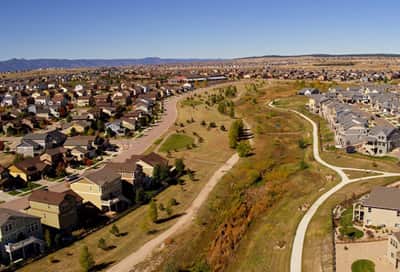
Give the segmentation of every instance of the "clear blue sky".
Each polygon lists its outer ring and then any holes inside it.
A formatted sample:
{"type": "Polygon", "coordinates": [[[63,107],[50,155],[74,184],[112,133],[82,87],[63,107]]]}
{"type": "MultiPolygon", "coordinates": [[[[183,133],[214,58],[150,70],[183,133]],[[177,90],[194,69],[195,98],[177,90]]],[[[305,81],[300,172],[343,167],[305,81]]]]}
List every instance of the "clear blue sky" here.
{"type": "Polygon", "coordinates": [[[134,58],[152,56],[180,58],[224,58],[274,54],[345,53],[400,53],[400,33],[399,29],[400,17],[400,0],[383,0],[379,1],[367,0],[248,0],[201,0],[53,0],[0,0],[0,59],[19,58],[134,58]]]}

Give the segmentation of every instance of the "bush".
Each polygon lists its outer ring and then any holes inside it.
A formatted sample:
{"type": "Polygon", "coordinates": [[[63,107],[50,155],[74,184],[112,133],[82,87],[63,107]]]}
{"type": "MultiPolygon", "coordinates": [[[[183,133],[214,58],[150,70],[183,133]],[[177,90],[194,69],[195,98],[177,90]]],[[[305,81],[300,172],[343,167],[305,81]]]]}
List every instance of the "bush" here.
{"type": "Polygon", "coordinates": [[[210,128],[216,128],[217,126],[215,122],[210,122],[209,125],[210,128]]]}
{"type": "Polygon", "coordinates": [[[241,142],[237,145],[236,149],[240,157],[245,157],[249,156],[252,150],[252,149],[249,143],[245,142],[241,142]]]}
{"type": "Polygon", "coordinates": [[[150,219],[152,222],[156,222],[158,218],[158,213],[156,204],[154,200],[152,199],[150,202],[148,213],[148,215],[150,219]]]}
{"type": "Polygon", "coordinates": [[[300,139],[298,142],[298,146],[302,149],[303,149],[307,148],[307,144],[305,140],[304,139],[300,139]]]}
{"type": "Polygon", "coordinates": [[[221,131],[226,131],[226,129],[224,125],[221,125],[220,128],[221,131]]]}
{"type": "Polygon", "coordinates": [[[104,238],[100,238],[98,241],[98,248],[103,249],[101,250],[106,250],[107,248],[106,242],[104,238]]]}
{"type": "Polygon", "coordinates": [[[113,224],[111,229],[110,232],[112,234],[117,237],[121,234],[120,233],[118,226],[117,228],[117,225],[113,224]]]}
{"type": "Polygon", "coordinates": [[[93,258],[93,257],[89,251],[87,246],[84,246],[81,251],[80,260],[80,264],[84,272],[89,272],[95,266],[95,262],[93,258]]]}
{"type": "Polygon", "coordinates": [[[175,198],[171,198],[169,201],[169,205],[172,206],[177,206],[178,204],[177,200],[175,198]]]}

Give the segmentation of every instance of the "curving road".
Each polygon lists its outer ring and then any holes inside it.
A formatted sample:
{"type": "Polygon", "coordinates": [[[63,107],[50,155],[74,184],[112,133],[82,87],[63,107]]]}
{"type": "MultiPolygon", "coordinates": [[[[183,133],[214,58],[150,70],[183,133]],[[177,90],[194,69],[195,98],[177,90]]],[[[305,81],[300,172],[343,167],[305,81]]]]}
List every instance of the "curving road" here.
{"type": "MultiPolygon", "coordinates": [[[[334,171],[340,176],[341,182],[326,192],[317,199],[307,211],[297,227],[292,247],[290,266],[290,272],[302,272],[302,256],[306,232],[312,218],[320,206],[331,196],[345,186],[351,183],[374,178],[400,176],[400,173],[395,173],[366,169],[350,168],[334,166],[326,162],[320,157],[319,150],[319,142],[318,127],[315,122],[303,114],[295,110],[288,110],[298,115],[309,122],[313,128],[313,152],[314,158],[317,162],[334,171]],[[351,170],[377,173],[378,175],[371,176],[353,179],[349,179],[343,170],[351,170]]],[[[273,108],[277,109],[273,104],[273,100],[268,105],[273,108]]],[[[281,110],[285,110],[286,109],[278,109],[281,110]]]]}

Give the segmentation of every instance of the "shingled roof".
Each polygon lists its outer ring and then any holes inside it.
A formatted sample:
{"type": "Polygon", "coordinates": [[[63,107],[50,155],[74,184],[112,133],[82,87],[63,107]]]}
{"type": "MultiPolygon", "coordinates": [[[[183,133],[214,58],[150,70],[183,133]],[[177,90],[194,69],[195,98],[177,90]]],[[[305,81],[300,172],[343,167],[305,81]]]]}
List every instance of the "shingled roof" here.
{"type": "Polygon", "coordinates": [[[371,207],[385,209],[396,210],[400,210],[400,189],[392,187],[377,187],[373,188],[368,198],[363,201],[363,205],[367,207],[371,207]]]}
{"type": "Polygon", "coordinates": [[[29,201],[31,201],[49,204],[54,205],[60,205],[67,195],[73,196],[78,202],[82,201],[81,197],[71,190],[70,190],[63,192],[58,192],[50,191],[46,189],[41,189],[43,190],[37,190],[33,192],[32,193],[29,197],[29,201]]]}

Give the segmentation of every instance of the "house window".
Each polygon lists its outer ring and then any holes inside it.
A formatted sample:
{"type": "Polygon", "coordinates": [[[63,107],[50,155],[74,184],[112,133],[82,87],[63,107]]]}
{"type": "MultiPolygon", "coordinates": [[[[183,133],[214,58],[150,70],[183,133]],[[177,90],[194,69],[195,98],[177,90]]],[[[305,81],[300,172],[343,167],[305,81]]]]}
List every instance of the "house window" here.
{"type": "Polygon", "coordinates": [[[397,211],[397,216],[400,216],[400,210],[397,211]]]}
{"type": "Polygon", "coordinates": [[[372,209],[369,207],[368,208],[368,212],[371,212],[372,209]]]}

